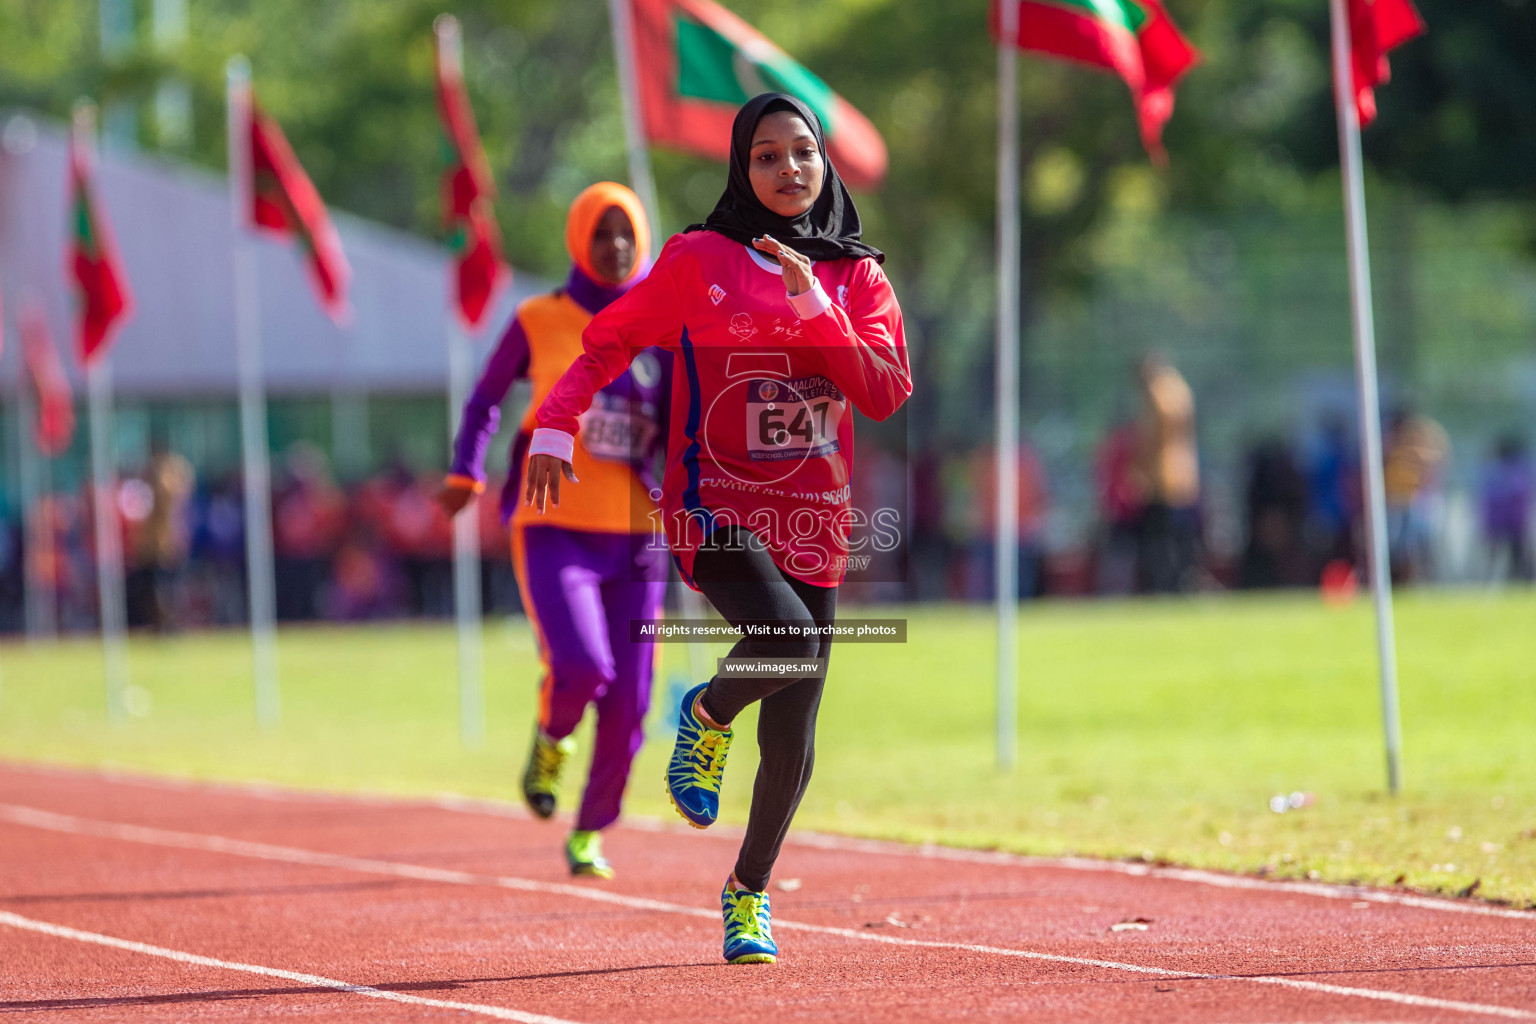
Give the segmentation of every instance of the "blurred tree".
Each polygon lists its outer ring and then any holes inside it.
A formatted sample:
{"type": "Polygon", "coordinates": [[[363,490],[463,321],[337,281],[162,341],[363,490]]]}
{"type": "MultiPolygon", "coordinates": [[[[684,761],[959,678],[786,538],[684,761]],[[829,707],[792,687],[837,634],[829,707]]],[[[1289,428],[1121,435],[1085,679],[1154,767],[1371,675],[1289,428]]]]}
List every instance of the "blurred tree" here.
{"type": "MultiPolygon", "coordinates": [[[[1326,0],[1168,0],[1168,7],[1206,58],[1185,79],[1165,138],[1173,161],[1165,172],[1150,167],[1140,146],[1125,86],[1109,75],[1026,55],[1020,60],[1025,209],[1023,283],[1026,324],[1042,295],[1083,289],[1108,261],[1173,242],[1155,227],[1166,212],[1271,214],[1337,205],[1335,130],[1330,99],[1326,0]]],[[[0,0],[0,106],[29,106],[63,118],[81,93],[141,105],[141,145],[159,146],[148,104],[160,77],[174,71],[192,87],[194,122],[191,157],[212,169],[224,167],[223,63],[235,51],[250,55],[261,100],[279,120],[326,198],[335,207],[425,234],[438,233],[439,139],[432,98],[431,21],[448,4],[430,0],[190,0],[191,42],[157,50],[142,24],[133,48],[109,59],[100,54],[97,0],[0,0]]],[[[890,251],[888,269],[900,285],[923,381],[912,408],[915,438],[936,442],[985,430],[990,402],[996,56],[985,29],[986,0],[725,0],[870,115],[890,144],[893,168],[882,192],[860,198],[868,239],[890,251]]],[[[601,0],[461,0],[451,6],[464,24],[468,86],[502,190],[499,208],[510,258],[520,267],[555,277],[564,267],[562,222],[567,202],[590,180],[626,176],[606,6],[601,0]]],[[[1393,80],[1381,93],[1381,118],[1365,138],[1374,174],[1443,201],[1490,196],[1536,204],[1536,99],[1536,0],[1419,0],[1431,32],[1393,54],[1393,80]]],[[[654,154],[665,230],[675,230],[706,213],[723,185],[722,167],[675,154],[654,154]]],[[[145,23],[150,0],[131,0],[145,23]]]]}

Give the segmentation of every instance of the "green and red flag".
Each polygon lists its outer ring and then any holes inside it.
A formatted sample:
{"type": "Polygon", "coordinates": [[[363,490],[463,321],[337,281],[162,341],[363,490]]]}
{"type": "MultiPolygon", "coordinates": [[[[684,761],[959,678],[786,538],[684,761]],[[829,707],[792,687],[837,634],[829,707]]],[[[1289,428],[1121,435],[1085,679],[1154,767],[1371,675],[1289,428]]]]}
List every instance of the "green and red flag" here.
{"type": "Polygon", "coordinates": [[[67,269],[74,282],[78,302],[77,347],[82,364],[89,365],[109,348],[119,326],[132,312],[133,300],[108,222],[95,198],[92,152],[78,128],[70,137],[69,167],[71,235],[67,269]]]}
{"type": "Polygon", "coordinates": [[[1410,0],[1347,0],[1352,52],[1353,94],[1361,128],[1368,126],[1376,117],[1375,87],[1389,81],[1388,52],[1426,31],[1426,25],[1410,0]]]}
{"type": "Polygon", "coordinates": [[[326,207],[276,122],[262,112],[252,96],[249,109],[248,214],[252,225],[280,235],[293,237],[303,252],[309,275],[326,313],[339,323],[348,316],[347,294],[351,273],[326,207]]]}
{"type": "Polygon", "coordinates": [[[1142,141],[1147,150],[1159,163],[1167,158],[1161,142],[1162,129],[1173,112],[1175,84],[1199,59],[1199,54],[1181,33],[1158,0],[1022,0],[1018,5],[1017,35],[1012,39],[1001,39],[1000,3],[1012,0],[991,0],[990,23],[994,37],[1023,49],[1040,52],[1115,72],[1125,81],[1135,100],[1142,141]]]}
{"type": "Polygon", "coordinates": [[[39,452],[50,457],[57,456],[68,449],[73,439],[75,424],[73,393],[50,334],[45,316],[35,302],[24,305],[18,317],[18,327],[25,365],[37,399],[35,438],[39,452]]]}
{"type": "Polygon", "coordinates": [[[644,126],[649,142],[715,159],[728,160],[731,125],[737,109],[755,95],[771,90],[792,94],[812,108],[824,124],[830,158],[849,187],[864,190],[879,188],[888,167],[888,153],[883,139],[868,119],[820,79],[740,18],[710,0],[624,0],[631,4],[634,60],[644,126]]]}
{"type": "Polygon", "coordinates": [[[454,272],[457,313],[467,328],[477,328],[509,277],[509,269],[502,259],[500,231],[494,213],[495,189],[463,78],[457,43],[457,24],[451,25],[452,41],[440,41],[437,50],[437,105],[443,131],[446,167],[441,186],[444,225],[456,260],[454,272]]]}

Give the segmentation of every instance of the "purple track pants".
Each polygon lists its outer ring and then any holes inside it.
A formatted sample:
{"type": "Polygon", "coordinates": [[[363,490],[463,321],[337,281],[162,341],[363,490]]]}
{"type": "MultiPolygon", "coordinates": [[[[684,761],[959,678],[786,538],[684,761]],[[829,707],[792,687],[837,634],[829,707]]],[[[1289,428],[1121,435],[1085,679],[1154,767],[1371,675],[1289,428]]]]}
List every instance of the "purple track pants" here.
{"type": "Polygon", "coordinates": [[[513,559],[523,601],[535,631],[545,668],[539,711],[539,725],[550,737],[563,738],[575,730],[589,705],[595,705],[597,718],[590,774],[577,817],[576,829],[598,831],[617,819],[632,762],[643,741],[643,722],[649,706],[655,662],[655,644],[630,642],[630,620],[658,618],[662,608],[669,566],[665,549],[653,548],[651,535],[577,531],[554,526],[530,525],[513,528],[513,559]]]}

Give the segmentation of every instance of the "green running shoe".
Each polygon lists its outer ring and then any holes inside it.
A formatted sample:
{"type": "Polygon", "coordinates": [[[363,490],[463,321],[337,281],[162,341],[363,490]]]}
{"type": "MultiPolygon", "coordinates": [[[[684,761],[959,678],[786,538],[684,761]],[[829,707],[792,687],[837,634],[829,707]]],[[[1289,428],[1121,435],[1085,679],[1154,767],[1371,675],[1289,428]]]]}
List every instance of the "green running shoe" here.
{"type": "Polygon", "coordinates": [[[710,728],[694,712],[694,703],[708,684],[701,684],[685,694],[680,708],[677,737],[667,770],[666,780],[669,796],[678,813],[694,828],[704,829],[717,819],[721,781],[733,733],[729,730],[721,731],[710,728]]]}
{"type": "Polygon", "coordinates": [[[565,856],[572,875],[611,879],[615,873],[611,866],[602,855],[602,845],[600,832],[576,830],[569,835],[565,845],[565,856]]]}
{"type": "Polygon", "coordinates": [[[529,807],[538,817],[547,819],[554,813],[563,767],[576,746],[574,737],[569,736],[557,741],[547,736],[542,729],[536,727],[533,743],[523,780],[523,794],[529,807]]]}
{"type": "Polygon", "coordinates": [[[768,893],[731,888],[731,878],[728,878],[720,896],[725,930],[723,956],[728,964],[775,963],[778,948],[772,937],[770,903],[768,893]]]}

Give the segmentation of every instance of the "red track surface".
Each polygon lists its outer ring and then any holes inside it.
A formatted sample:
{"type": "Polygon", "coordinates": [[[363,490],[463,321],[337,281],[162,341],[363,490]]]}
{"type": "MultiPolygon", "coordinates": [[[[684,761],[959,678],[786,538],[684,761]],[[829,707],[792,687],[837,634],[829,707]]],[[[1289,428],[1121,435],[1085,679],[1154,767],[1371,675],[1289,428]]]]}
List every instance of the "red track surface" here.
{"type": "Polygon", "coordinates": [[[736,837],[663,826],[615,828],[606,846],[621,875],[614,883],[571,881],[558,855],[564,825],[538,822],[504,808],[292,794],[0,765],[0,1014],[43,1020],[219,1020],[290,1016],[313,1020],[511,1019],[572,1021],[993,1020],[1185,1022],[1536,1020],[1536,915],[1391,894],[1225,880],[1219,876],[957,854],[824,839],[790,842],[780,860],[773,900],[781,960],[776,966],[728,967],[720,963],[716,893],[733,859],[736,837]],[[1148,918],[1147,930],[1111,930],[1114,923],[1148,918]]]}

